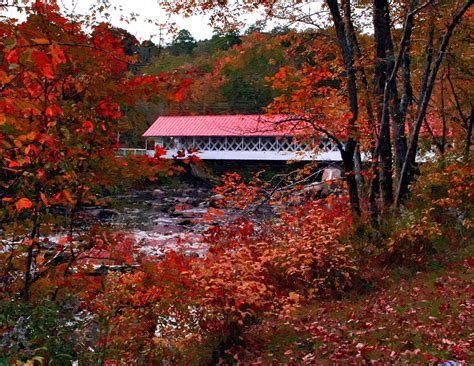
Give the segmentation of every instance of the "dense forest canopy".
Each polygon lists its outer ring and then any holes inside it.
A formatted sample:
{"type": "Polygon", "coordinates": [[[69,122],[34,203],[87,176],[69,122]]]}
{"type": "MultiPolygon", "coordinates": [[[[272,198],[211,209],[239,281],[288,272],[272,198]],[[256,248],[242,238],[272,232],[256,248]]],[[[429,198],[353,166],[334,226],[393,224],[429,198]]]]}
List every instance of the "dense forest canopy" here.
{"type": "Polygon", "coordinates": [[[473,0],[396,0],[333,0],[302,2],[254,0],[232,1],[160,1],[169,14],[207,14],[218,31],[208,40],[196,40],[187,29],[178,29],[165,46],[139,40],[125,29],[113,26],[101,16],[113,10],[109,1],[97,1],[87,14],[65,14],[60,1],[22,1],[0,4],[0,334],[0,364],[103,365],[205,364],[440,363],[449,360],[461,364],[472,361],[473,204],[472,130],[474,121],[472,52],[473,0]],[[328,139],[340,152],[341,163],[288,165],[286,171],[269,176],[259,172],[249,179],[231,171],[219,178],[210,199],[197,207],[186,204],[195,200],[196,188],[175,188],[194,172],[207,166],[191,151],[179,151],[175,159],[163,159],[165,151],[157,145],[154,156],[117,156],[117,148],[143,146],[142,133],[158,115],[277,114],[286,116],[274,127],[290,129],[309,149],[318,151],[320,138],[328,139]],[[196,208],[201,214],[193,232],[181,235],[152,254],[145,241],[122,225],[102,219],[119,213],[121,197],[146,191],[153,197],[147,208],[157,211],[166,207],[167,220],[179,219],[183,228],[195,220],[184,215],[196,208]],[[269,31],[259,23],[245,28],[238,24],[240,15],[261,9],[269,20],[278,20],[281,25],[269,31]],[[18,21],[7,14],[14,7],[25,17],[18,21]],[[187,193],[174,205],[170,199],[175,191],[187,193]],[[328,175],[326,169],[337,169],[342,174],[328,175]]]}

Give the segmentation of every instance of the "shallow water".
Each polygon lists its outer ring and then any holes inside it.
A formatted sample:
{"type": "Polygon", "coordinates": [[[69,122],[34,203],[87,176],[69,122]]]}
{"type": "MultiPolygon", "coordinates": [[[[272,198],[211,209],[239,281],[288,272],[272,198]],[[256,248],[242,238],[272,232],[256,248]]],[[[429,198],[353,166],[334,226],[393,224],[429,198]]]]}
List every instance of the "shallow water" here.
{"type": "Polygon", "coordinates": [[[199,233],[206,229],[207,225],[203,222],[202,217],[206,212],[212,192],[209,188],[195,187],[186,187],[184,188],[163,188],[145,191],[133,191],[126,195],[113,197],[117,208],[110,210],[105,210],[111,215],[104,220],[109,225],[132,235],[141,251],[152,256],[160,256],[168,249],[181,249],[187,252],[199,255],[206,249],[201,242],[199,233]]]}

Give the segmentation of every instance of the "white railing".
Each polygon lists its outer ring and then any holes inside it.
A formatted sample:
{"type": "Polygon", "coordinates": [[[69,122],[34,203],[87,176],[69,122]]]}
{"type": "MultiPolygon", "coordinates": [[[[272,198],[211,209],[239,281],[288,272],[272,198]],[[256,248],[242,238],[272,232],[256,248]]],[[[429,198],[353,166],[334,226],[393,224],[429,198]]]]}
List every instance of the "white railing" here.
{"type": "Polygon", "coordinates": [[[141,149],[137,148],[120,148],[116,150],[116,155],[122,157],[131,156],[129,155],[138,156],[146,156],[153,157],[155,152],[154,150],[141,149]]]}
{"type": "MultiPolygon", "coordinates": [[[[314,141],[308,142],[295,141],[294,137],[286,136],[277,137],[265,136],[232,136],[228,137],[222,136],[196,137],[188,137],[156,137],[156,143],[167,150],[172,149],[194,149],[200,151],[210,151],[217,152],[217,151],[230,152],[303,152],[311,150],[310,145],[314,145],[314,141]]],[[[319,149],[326,152],[333,151],[338,151],[336,146],[326,139],[322,139],[319,143],[319,149]]]]}
{"type": "MultiPolygon", "coordinates": [[[[178,154],[182,158],[186,158],[189,154],[184,151],[191,149],[196,151],[194,155],[204,160],[299,160],[308,161],[312,160],[329,161],[340,161],[341,157],[337,147],[328,140],[323,138],[319,143],[319,151],[313,151],[308,143],[295,141],[292,137],[286,136],[280,137],[242,136],[223,137],[219,136],[209,137],[155,137],[155,144],[164,148],[167,152],[161,158],[170,159],[177,158],[178,154]],[[180,151],[185,153],[185,157],[177,153],[180,151]]],[[[152,157],[156,154],[154,150],[133,148],[121,148],[117,150],[117,156],[123,157],[132,155],[137,156],[147,156],[152,157]]]]}

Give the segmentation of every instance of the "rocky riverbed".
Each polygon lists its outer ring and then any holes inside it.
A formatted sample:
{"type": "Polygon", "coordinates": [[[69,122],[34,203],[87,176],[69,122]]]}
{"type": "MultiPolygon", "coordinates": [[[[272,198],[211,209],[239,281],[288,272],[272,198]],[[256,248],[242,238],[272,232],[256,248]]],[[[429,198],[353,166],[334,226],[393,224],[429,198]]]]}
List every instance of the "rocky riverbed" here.
{"type": "Polygon", "coordinates": [[[84,215],[93,218],[133,236],[142,251],[153,256],[160,256],[166,250],[180,248],[193,255],[198,255],[205,249],[198,238],[198,233],[204,230],[207,226],[202,219],[208,208],[213,193],[211,189],[206,187],[185,186],[177,188],[163,187],[159,189],[149,190],[135,190],[123,195],[115,196],[111,199],[112,205],[108,208],[90,208],[85,210],[84,215]]]}

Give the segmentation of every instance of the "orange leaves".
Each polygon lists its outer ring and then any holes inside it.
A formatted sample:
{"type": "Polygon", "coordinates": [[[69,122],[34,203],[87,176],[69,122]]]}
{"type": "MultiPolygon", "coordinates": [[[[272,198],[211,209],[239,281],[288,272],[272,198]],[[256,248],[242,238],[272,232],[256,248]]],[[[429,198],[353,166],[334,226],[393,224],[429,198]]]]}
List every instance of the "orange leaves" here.
{"type": "Polygon", "coordinates": [[[158,145],[156,145],[155,148],[155,156],[158,157],[164,156],[166,155],[166,151],[165,149],[158,145]]]}
{"type": "Polygon", "coordinates": [[[54,117],[63,115],[64,113],[60,107],[58,105],[54,104],[47,107],[46,107],[45,111],[45,115],[49,117],[54,117]]]}
{"type": "Polygon", "coordinates": [[[28,198],[22,197],[24,198],[20,198],[15,204],[15,207],[17,211],[21,211],[23,209],[30,209],[33,205],[33,204],[28,198]]]}
{"type": "MultiPolygon", "coordinates": [[[[22,197],[16,201],[14,205],[17,212],[19,212],[23,210],[28,210],[32,208],[34,204],[31,200],[25,197],[22,197]]],[[[45,195],[41,192],[40,193],[40,198],[43,203],[45,207],[49,207],[49,204],[47,199],[45,195]]],[[[14,199],[10,197],[6,197],[1,200],[4,202],[12,202],[14,199]]]]}
{"type": "Polygon", "coordinates": [[[52,58],[53,64],[56,68],[56,65],[66,63],[66,57],[62,48],[55,43],[54,43],[50,45],[50,51],[52,58]]]}
{"type": "Polygon", "coordinates": [[[35,38],[31,40],[36,44],[41,45],[49,45],[51,43],[50,40],[49,40],[45,38],[35,38]]]}
{"type": "MultiPolygon", "coordinates": [[[[271,221],[255,223],[245,218],[239,218],[228,222],[225,211],[213,211],[220,225],[212,227],[204,235],[210,250],[202,257],[189,256],[176,252],[168,252],[158,263],[142,262],[145,258],[137,256],[133,250],[122,243],[117,244],[127,250],[111,248],[107,250],[122,263],[134,266],[141,264],[140,271],[112,274],[104,277],[103,287],[90,289],[87,295],[92,301],[88,302],[89,310],[115,326],[107,344],[127,344],[128,351],[144,339],[153,339],[153,346],[174,347],[180,351],[196,340],[196,334],[202,339],[228,333],[268,314],[287,314],[318,293],[327,293],[340,290],[351,281],[350,272],[351,268],[350,251],[340,242],[339,237],[345,219],[348,215],[347,208],[339,215],[338,199],[310,202],[302,207],[289,207],[278,217],[274,217],[271,221]],[[130,333],[130,324],[144,326],[143,313],[153,320],[153,326],[146,327],[138,334],[134,330],[130,333]],[[173,325],[169,325],[171,316],[173,325]]],[[[246,192],[238,175],[229,175],[229,186],[246,192]]]]}
{"type": "Polygon", "coordinates": [[[5,72],[2,70],[0,70],[0,84],[3,85],[7,84],[15,78],[15,74],[9,75],[5,72]]]}
{"type": "Polygon", "coordinates": [[[10,168],[15,168],[20,167],[23,165],[18,162],[13,160],[10,160],[8,164],[9,169],[10,168]]]}
{"type": "Polygon", "coordinates": [[[30,141],[34,141],[38,134],[35,131],[31,131],[26,135],[26,139],[30,141]]]}
{"type": "Polygon", "coordinates": [[[64,190],[63,192],[62,190],[62,195],[67,203],[72,204],[76,203],[75,202],[75,201],[72,197],[70,192],[68,190],[64,190]]]}
{"type": "Polygon", "coordinates": [[[46,197],[43,192],[40,192],[40,198],[43,203],[45,207],[49,207],[49,203],[46,197]]]}
{"type": "Polygon", "coordinates": [[[34,155],[38,155],[39,153],[39,151],[37,147],[33,144],[30,144],[25,147],[25,154],[27,154],[27,155],[31,152],[35,153],[34,154],[34,155]]]}
{"type": "Polygon", "coordinates": [[[174,95],[175,101],[177,102],[181,102],[183,99],[183,94],[182,90],[178,90],[174,95]]]}

